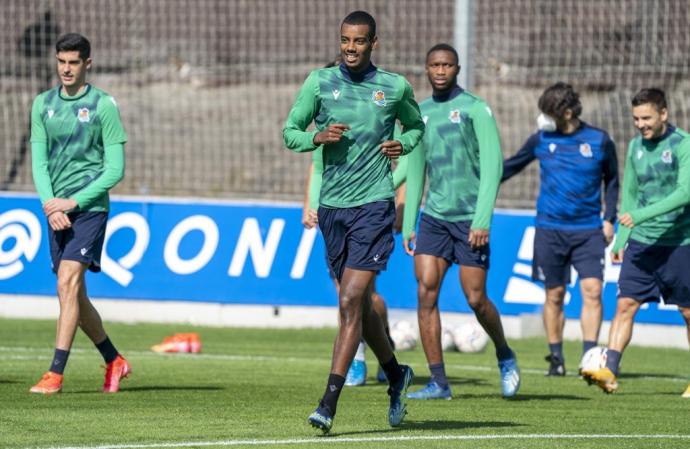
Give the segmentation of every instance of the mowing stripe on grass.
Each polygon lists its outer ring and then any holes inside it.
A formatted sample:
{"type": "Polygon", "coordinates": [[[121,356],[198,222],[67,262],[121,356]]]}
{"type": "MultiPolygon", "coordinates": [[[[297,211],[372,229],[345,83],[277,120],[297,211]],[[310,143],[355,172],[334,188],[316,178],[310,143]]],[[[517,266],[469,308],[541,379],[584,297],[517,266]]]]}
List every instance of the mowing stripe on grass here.
{"type": "Polygon", "coordinates": [[[44,449],[131,449],[201,447],[222,446],[257,445],[287,445],[337,443],[397,442],[416,441],[455,441],[504,440],[508,439],[535,440],[556,439],[565,440],[569,439],[586,440],[616,439],[633,440],[641,439],[648,440],[690,440],[690,435],[646,434],[635,434],[631,435],[621,434],[542,434],[510,434],[506,435],[428,435],[385,437],[323,437],[296,439],[250,440],[227,440],[211,441],[155,443],[102,445],[94,446],[54,446],[44,449]]]}
{"type": "MultiPolygon", "coordinates": [[[[242,361],[280,363],[301,363],[330,364],[332,360],[324,358],[289,357],[249,355],[199,353],[195,354],[177,353],[164,354],[145,351],[126,351],[124,355],[130,355],[146,357],[164,357],[191,360],[242,361]]],[[[43,352],[47,354],[51,351],[45,348],[17,347],[0,346],[0,353],[5,352],[11,355],[0,354],[0,360],[40,360],[53,359],[48,355],[24,356],[10,354],[14,352],[22,353],[29,352],[43,352]]],[[[481,372],[488,372],[497,371],[497,367],[453,364],[446,364],[447,369],[481,372]]],[[[684,383],[690,381],[685,377],[645,375],[637,378],[645,380],[662,380],[684,383]]],[[[545,371],[540,369],[521,368],[521,373],[543,375],[545,371]]],[[[86,349],[76,348],[71,350],[72,353],[95,353],[93,349],[86,349]]],[[[409,363],[416,368],[426,368],[427,364],[419,363],[409,363]]],[[[568,374],[568,376],[578,377],[578,374],[568,374]]]]}

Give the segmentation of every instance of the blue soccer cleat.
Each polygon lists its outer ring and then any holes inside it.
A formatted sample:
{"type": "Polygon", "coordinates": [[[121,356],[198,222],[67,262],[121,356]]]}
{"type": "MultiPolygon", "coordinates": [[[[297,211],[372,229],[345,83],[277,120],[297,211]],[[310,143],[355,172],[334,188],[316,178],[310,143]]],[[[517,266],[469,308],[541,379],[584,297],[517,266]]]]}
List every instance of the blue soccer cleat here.
{"type": "Polygon", "coordinates": [[[361,386],[365,385],[366,381],[367,371],[366,363],[364,361],[354,360],[353,361],[347,373],[345,382],[345,386],[361,386]]]}
{"type": "Polygon", "coordinates": [[[436,381],[430,381],[425,387],[415,392],[411,392],[407,394],[407,399],[422,400],[428,400],[437,399],[452,400],[452,395],[451,390],[449,384],[442,388],[436,381]]]}
{"type": "Polygon", "coordinates": [[[382,383],[387,383],[388,381],[387,377],[383,368],[379,365],[377,372],[377,377],[376,375],[377,382],[382,383]]]}
{"type": "Polygon", "coordinates": [[[521,380],[520,379],[520,371],[518,367],[516,358],[513,354],[511,358],[498,362],[498,366],[500,371],[502,395],[506,398],[512,397],[516,395],[520,387],[521,380]]]}
{"type": "Polygon", "coordinates": [[[308,417],[308,422],[312,427],[320,429],[324,434],[328,433],[332,427],[333,417],[328,408],[319,405],[315,411],[308,417]]]}
{"type": "Polygon", "coordinates": [[[406,404],[406,396],[407,390],[412,382],[414,375],[412,368],[406,365],[401,365],[402,371],[402,377],[398,383],[394,386],[393,385],[389,386],[388,393],[390,397],[390,404],[388,416],[389,418],[389,423],[391,427],[399,427],[407,413],[406,404]]]}

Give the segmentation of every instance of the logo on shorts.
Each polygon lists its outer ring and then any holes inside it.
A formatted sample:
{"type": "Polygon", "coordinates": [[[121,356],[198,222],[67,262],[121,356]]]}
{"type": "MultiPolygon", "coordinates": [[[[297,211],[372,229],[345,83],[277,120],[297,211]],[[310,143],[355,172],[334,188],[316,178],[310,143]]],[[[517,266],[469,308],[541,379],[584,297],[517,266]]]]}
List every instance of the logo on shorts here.
{"type": "Polygon", "coordinates": [[[671,150],[667,149],[663,151],[661,157],[662,162],[669,164],[673,162],[673,156],[671,150]]]}
{"type": "Polygon", "coordinates": [[[588,158],[592,158],[593,156],[592,150],[590,145],[587,143],[582,143],[579,148],[580,154],[584,157],[588,158]]]}
{"type": "Polygon", "coordinates": [[[453,123],[460,123],[461,119],[460,111],[457,109],[453,109],[455,110],[451,110],[449,116],[449,120],[453,123]]]}
{"type": "Polygon", "coordinates": [[[80,252],[82,256],[85,256],[86,255],[88,251],[87,248],[81,248],[80,252]]]}
{"type": "Polygon", "coordinates": [[[78,110],[78,120],[83,123],[86,123],[90,121],[89,109],[87,108],[82,108],[78,110]]]}
{"type": "Polygon", "coordinates": [[[554,143],[550,143],[548,147],[549,151],[553,154],[555,152],[557,145],[554,143]]]}
{"type": "Polygon", "coordinates": [[[338,89],[335,89],[332,91],[333,97],[335,100],[339,100],[338,99],[341,93],[338,89]]]}
{"type": "Polygon", "coordinates": [[[386,104],[385,93],[381,90],[376,90],[372,92],[372,101],[378,106],[382,107],[386,106],[386,104]]]}
{"type": "Polygon", "coordinates": [[[378,262],[380,259],[380,254],[376,254],[373,258],[374,262],[378,262]]]}

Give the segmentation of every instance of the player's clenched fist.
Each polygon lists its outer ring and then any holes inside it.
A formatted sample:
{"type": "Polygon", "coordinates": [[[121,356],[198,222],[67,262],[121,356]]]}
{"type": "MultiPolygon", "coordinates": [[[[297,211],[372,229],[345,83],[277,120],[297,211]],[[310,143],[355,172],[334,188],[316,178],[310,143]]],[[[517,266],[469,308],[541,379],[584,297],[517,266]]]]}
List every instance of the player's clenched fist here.
{"type": "Polygon", "coordinates": [[[319,145],[339,142],[344,132],[350,129],[349,125],[343,124],[335,123],[330,125],[324,130],[316,134],[313,139],[313,144],[319,145]]]}

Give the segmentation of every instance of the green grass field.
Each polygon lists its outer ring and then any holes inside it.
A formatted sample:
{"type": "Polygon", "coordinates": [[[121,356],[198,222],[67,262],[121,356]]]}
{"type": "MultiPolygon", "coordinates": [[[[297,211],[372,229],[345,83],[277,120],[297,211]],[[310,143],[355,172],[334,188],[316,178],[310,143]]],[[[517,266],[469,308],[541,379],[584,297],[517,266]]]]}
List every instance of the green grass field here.
{"type": "MultiPolygon", "coordinates": [[[[324,389],[335,329],[303,330],[197,328],[181,325],[106,325],[112,340],[133,365],[134,374],[124,382],[120,394],[102,394],[102,359],[83,334],[79,333],[66,371],[63,393],[49,397],[27,393],[47,368],[52,356],[54,321],[0,320],[0,448],[94,447],[120,449],[156,447],[343,447],[376,448],[422,447],[445,448],[622,448],[690,448],[690,400],[679,396],[688,385],[690,369],[689,351],[630,347],[625,355],[619,393],[608,396],[574,376],[580,351],[578,342],[565,345],[570,376],[558,379],[544,378],[544,341],[537,339],[512,341],[522,369],[523,385],[516,400],[501,399],[493,350],[478,354],[447,353],[446,363],[454,391],[453,401],[411,402],[406,422],[398,429],[388,427],[386,387],[376,383],[374,355],[368,350],[369,378],[367,386],[347,388],[342,395],[331,436],[323,437],[305,423],[324,389]],[[199,331],[204,343],[202,355],[157,355],[147,349],[166,335],[183,331],[199,331]]],[[[421,350],[399,353],[400,361],[411,364],[417,373],[416,386],[426,384],[428,373],[421,350]]]]}

